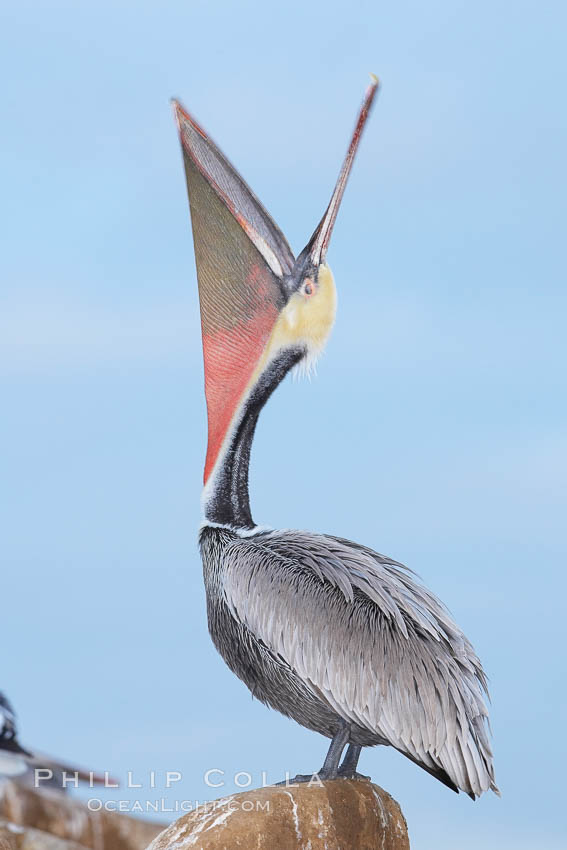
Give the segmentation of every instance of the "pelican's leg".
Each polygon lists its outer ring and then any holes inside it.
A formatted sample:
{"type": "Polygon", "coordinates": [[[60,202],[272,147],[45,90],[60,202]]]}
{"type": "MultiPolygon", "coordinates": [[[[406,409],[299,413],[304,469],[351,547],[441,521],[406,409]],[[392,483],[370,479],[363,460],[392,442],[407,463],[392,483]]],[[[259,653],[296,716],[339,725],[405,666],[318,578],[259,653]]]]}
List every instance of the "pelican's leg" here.
{"type": "Polygon", "coordinates": [[[315,784],[325,780],[332,780],[337,778],[339,774],[338,769],[342,753],[348,741],[350,734],[350,725],[343,721],[332,739],[322,768],[314,774],[298,775],[291,779],[277,783],[277,785],[284,785],[298,783],[311,783],[315,784]]]}
{"type": "Polygon", "coordinates": [[[370,779],[370,777],[360,774],[356,770],[362,747],[351,743],[348,748],[345,756],[338,770],[338,775],[343,778],[354,779],[370,779]]]}
{"type": "Polygon", "coordinates": [[[340,759],[350,736],[350,724],[343,722],[333,737],[322,768],[318,771],[318,775],[321,780],[337,778],[340,759]]]}

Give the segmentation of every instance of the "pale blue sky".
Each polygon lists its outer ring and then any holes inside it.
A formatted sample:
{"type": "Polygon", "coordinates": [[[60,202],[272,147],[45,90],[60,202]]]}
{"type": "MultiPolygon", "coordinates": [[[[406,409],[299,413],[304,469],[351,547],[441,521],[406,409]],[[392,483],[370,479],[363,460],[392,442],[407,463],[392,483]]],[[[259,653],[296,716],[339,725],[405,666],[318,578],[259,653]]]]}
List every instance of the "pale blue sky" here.
{"type": "Polygon", "coordinates": [[[352,537],[409,564],[446,603],[478,649],[491,680],[497,778],[504,797],[487,796],[476,803],[451,793],[393,751],[366,751],[360,766],[399,800],[409,822],[413,850],[563,847],[565,666],[564,655],[567,455],[565,237],[565,8],[560,2],[327,2],[271,4],[255,2],[55,2],[4,4],[0,12],[2,80],[2,288],[0,299],[3,473],[1,681],[19,711],[24,742],[115,774],[181,769],[185,781],[168,799],[214,797],[201,778],[208,767],[268,774],[270,779],[319,767],[328,742],[257,704],[217,657],[208,637],[196,533],[206,436],[197,294],[183,173],[168,98],[179,96],[218,141],[275,217],[296,250],[302,249],[328,199],[370,70],[379,74],[384,84],[362,144],[329,254],[339,290],[339,318],[315,381],[282,385],[263,415],[253,453],[251,484],[254,517],[275,526],[312,528],[352,537]]]}

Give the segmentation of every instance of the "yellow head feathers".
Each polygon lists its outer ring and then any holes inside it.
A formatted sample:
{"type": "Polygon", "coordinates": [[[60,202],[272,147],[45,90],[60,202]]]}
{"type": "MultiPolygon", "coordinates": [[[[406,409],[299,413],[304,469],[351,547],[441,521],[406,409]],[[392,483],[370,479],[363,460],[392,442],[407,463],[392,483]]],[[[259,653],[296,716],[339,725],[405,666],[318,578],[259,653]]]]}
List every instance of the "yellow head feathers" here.
{"type": "Polygon", "coordinates": [[[259,365],[260,371],[281,349],[296,346],[306,348],[306,354],[299,365],[301,371],[309,372],[325,345],[335,320],[337,300],[336,289],[332,273],[327,264],[323,263],[319,268],[316,279],[307,277],[297,291],[292,294],[277,320],[259,365]]]}

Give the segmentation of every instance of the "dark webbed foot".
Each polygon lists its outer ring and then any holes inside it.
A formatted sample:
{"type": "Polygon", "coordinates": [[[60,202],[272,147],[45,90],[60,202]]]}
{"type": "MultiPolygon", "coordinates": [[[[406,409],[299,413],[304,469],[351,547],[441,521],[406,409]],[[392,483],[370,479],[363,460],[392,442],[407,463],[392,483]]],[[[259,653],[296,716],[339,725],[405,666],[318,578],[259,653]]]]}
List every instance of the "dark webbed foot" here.
{"type": "Polygon", "coordinates": [[[338,776],[339,778],[355,780],[364,780],[366,781],[371,780],[371,776],[361,774],[354,770],[344,770],[341,767],[338,772],[338,776]]]}
{"type": "MultiPolygon", "coordinates": [[[[280,786],[290,785],[294,783],[306,783],[319,784],[324,781],[333,780],[339,778],[339,764],[342,753],[348,741],[350,733],[350,725],[342,721],[331,742],[323,767],[317,772],[313,774],[303,775],[298,775],[292,779],[287,779],[276,784],[280,786]]],[[[343,764],[343,766],[347,763],[348,757],[348,751],[343,764]]],[[[356,767],[356,760],[353,766],[356,767]]],[[[352,744],[349,749],[350,752],[352,744]]]]}
{"type": "Polygon", "coordinates": [[[286,787],[301,783],[311,783],[315,785],[321,784],[324,778],[318,773],[313,774],[299,774],[292,778],[286,778],[285,780],[275,783],[276,787],[282,786],[286,787]]]}

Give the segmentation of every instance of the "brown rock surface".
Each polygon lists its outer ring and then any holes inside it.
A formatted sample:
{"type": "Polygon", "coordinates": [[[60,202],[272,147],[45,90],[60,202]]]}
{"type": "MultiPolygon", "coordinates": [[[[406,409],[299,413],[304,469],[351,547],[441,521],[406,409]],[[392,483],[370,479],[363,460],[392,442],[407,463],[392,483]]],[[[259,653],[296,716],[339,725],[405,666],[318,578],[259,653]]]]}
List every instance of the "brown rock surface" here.
{"type": "Polygon", "coordinates": [[[163,830],[163,825],[152,823],[115,812],[101,811],[89,811],[84,803],[58,791],[39,790],[5,780],[0,787],[0,817],[5,821],[0,838],[0,850],[30,850],[41,847],[50,850],[77,850],[78,845],[89,850],[143,850],[150,841],[163,830]],[[46,835],[44,844],[39,843],[38,835],[46,835]],[[18,832],[17,827],[25,827],[24,834],[18,832]]]}
{"type": "Polygon", "coordinates": [[[147,850],[241,850],[325,850],[409,850],[407,826],[399,806],[387,792],[368,781],[338,780],[310,786],[305,784],[292,787],[267,787],[222,798],[185,815],[166,829],[153,841],[147,850]]]}
{"type": "Polygon", "coordinates": [[[19,826],[0,818],[0,850],[83,850],[82,845],[56,837],[40,830],[29,827],[19,826]]]}

